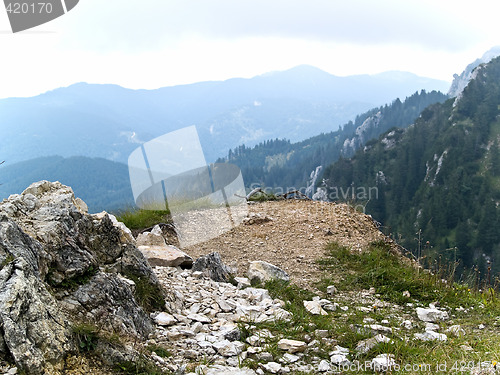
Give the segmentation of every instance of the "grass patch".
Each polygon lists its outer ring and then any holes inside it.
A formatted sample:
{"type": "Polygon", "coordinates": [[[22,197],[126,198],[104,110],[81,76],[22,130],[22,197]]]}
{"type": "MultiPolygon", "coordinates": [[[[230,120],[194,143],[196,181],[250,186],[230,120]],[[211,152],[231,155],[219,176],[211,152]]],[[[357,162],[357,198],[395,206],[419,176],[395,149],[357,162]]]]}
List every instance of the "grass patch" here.
{"type": "Polygon", "coordinates": [[[125,224],[129,229],[134,230],[148,228],[153,226],[159,223],[169,223],[172,221],[171,216],[169,210],[149,210],[135,209],[131,209],[117,214],[117,219],[125,224]]]}
{"type": "Polygon", "coordinates": [[[263,191],[259,192],[258,192],[250,197],[249,200],[250,201],[256,202],[275,201],[279,199],[274,193],[267,193],[263,191]]]}
{"type": "MultiPolygon", "coordinates": [[[[393,253],[387,244],[379,242],[372,244],[364,253],[352,252],[347,248],[334,244],[329,244],[327,256],[319,261],[324,271],[322,280],[317,287],[326,294],[326,287],[333,284],[340,290],[332,299],[345,309],[338,308],[325,316],[309,314],[302,302],[313,299],[314,294],[297,286],[274,280],[262,285],[254,285],[267,288],[272,298],[279,298],[285,302],[284,308],[291,313],[290,319],[270,322],[240,322],[239,326],[243,340],[266,329],[275,337],[264,339],[264,349],[278,359],[285,353],[277,347],[277,342],[282,338],[306,341],[317,339],[313,350],[307,351],[303,358],[304,363],[310,363],[314,357],[328,359],[334,344],[350,349],[349,360],[369,363],[378,354],[391,354],[400,368],[393,373],[412,374],[420,373],[433,374],[456,373],[470,373],[474,366],[486,365],[500,360],[500,302],[493,288],[480,292],[461,284],[442,282],[442,274],[425,272],[393,253]],[[440,323],[439,333],[445,333],[449,339],[445,342],[436,341],[425,342],[414,339],[414,334],[424,332],[426,325],[417,318],[415,310],[416,306],[425,306],[431,302],[440,302],[441,307],[449,311],[450,319],[440,323]],[[355,349],[360,341],[375,336],[374,332],[364,327],[366,318],[372,318],[377,325],[386,319],[390,322],[384,326],[394,328],[391,333],[383,333],[393,342],[380,343],[365,353],[358,353],[355,349]],[[357,307],[370,307],[357,296],[367,292],[373,286],[377,294],[370,298],[386,300],[390,305],[367,311],[360,311],[357,307]],[[460,325],[466,335],[457,336],[445,330],[452,325],[460,325]],[[315,330],[328,330],[329,336],[326,340],[316,337],[315,330]],[[403,319],[410,319],[414,325],[410,330],[400,325],[403,319]],[[410,297],[403,297],[403,291],[410,291],[410,297]],[[486,326],[480,330],[479,324],[486,326]]],[[[248,357],[242,364],[254,369],[258,368],[261,361],[256,357],[248,357]]],[[[347,374],[364,373],[373,374],[372,370],[356,371],[341,371],[347,374]]]]}
{"type": "Polygon", "coordinates": [[[81,353],[86,353],[94,351],[96,348],[99,340],[98,329],[95,325],[89,324],[84,323],[73,326],[73,333],[77,343],[78,348],[81,353]]]}
{"type": "Polygon", "coordinates": [[[168,350],[168,349],[162,346],[158,345],[153,345],[151,344],[146,347],[147,348],[145,349],[152,353],[154,353],[153,352],[160,357],[164,358],[171,357],[172,355],[168,350]]]}
{"type": "Polygon", "coordinates": [[[15,260],[15,256],[9,253],[8,253],[6,257],[0,264],[0,270],[2,270],[5,266],[9,264],[15,260]]]}
{"type": "Polygon", "coordinates": [[[327,257],[318,261],[325,271],[325,275],[318,284],[318,289],[326,291],[326,286],[330,285],[335,281],[328,274],[341,272],[343,280],[334,282],[342,289],[351,289],[358,290],[374,288],[383,299],[394,303],[401,304],[409,302],[409,298],[403,296],[403,292],[408,291],[412,300],[416,300],[422,303],[428,303],[437,301],[447,304],[451,307],[466,306],[472,306],[477,302],[467,285],[453,284],[449,285],[443,281],[439,273],[433,274],[426,270],[418,269],[404,259],[393,254],[388,244],[377,242],[372,244],[368,250],[361,253],[351,251],[347,248],[334,243],[329,245],[327,249],[329,252],[327,257]]]}
{"type": "Polygon", "coordinates": [[[124,276],[130,279],[135,282],[135,290],[134,295],[136,300],[139,304],[145,311],[149,313],[157,311],[163,311],[165,308],[165,299],[164,294],[160,286],[151,282],[147,277],[141,277],[131,274],[127,274],[124,276]]]}
{"type": "Polygon", "coordinates": [[[117,364],[113,367],[114,373],[125,375],[157,375],[172,374],[169,372],[163,372],[160,368],[150,361],[144,358],[139,358],[133,361],[128,361],[122,362],[117,364]]]}

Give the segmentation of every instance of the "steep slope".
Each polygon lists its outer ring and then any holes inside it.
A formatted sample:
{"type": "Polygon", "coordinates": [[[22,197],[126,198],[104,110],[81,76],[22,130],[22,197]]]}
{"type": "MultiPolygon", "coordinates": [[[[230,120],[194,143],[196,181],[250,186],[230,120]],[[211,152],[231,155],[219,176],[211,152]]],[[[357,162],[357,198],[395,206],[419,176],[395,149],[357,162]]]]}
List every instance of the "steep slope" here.
{"type": "Polygon", "coordinates": [[[125,163],[130,152],[141,143],[179,128],[196,125],[208,160],[212,161],[226,153],[228,149],[243,143],[253,145],[266,139],[285,137],[297,141],[327,131],[331,131],[363,111],[420,89],[445,89],[449,85],[445,82],[427,79],[400,72],[369,76],[337,77],[313,67],[301,66],[282,72],[276,72],[248,79],[232,79],[221,82],[207,82],[149,90],[132,90],[113,85],[101,85],[81,83],[64,88],[60,88],[32,98],[12,98],[0,100],[1,158],[11,163],[49,155],[101,157],[125,163]]]}
{"type": "Polygon", "coordinates": [[[407,129],[395,129],[381,136],[378,141],[368,142],[363,150],[359,150],[352,159],[342,159],[325,170],[324,178],[328,180],[330,196],[340,198],[337,192],[351,190],[348,197],[366,206],[366,210],[385,225],[395,236],[401,236],[403,245],[417,252],[423,251],[428,261],[432,263],[439,256],[452,262],[455,258],[462,260],[461,265],[469,267],[478,264],[484,276],[500,270],[500,231],[499,213],[500,193],[500,122],[498,117],[500,109],[500,58],[496,58],[486,65],[480,65],[474,72],[474,76],[458,100],[451,99],[443,104],[437,104],[424,110],[413,126],[407,129]],[[370,188],[375,188],[378,194],[366,195],[370,188]]]}
{"type": "Polygon", "coordinates": [[[464,71],[460,75],[456,74],[454,75],[454,79],[447,94],[451,97],[456,97],[460,95],[463,90],[467,85],[472,78],[472,74],[475,68],[481,64],[488,63],[494,58],[500,55],[500,46],[496,46],[491,49],[485,53],[482,57],[477,59],[466,67],[464,71]]]}
{"type": "Polygon", "coordinates": [[[293,143],[283,140],[272,140],[266,141],[252,148],[241,146],[230,151],[227,158],[218,161],[227,161],[239,166],[242,170],[246,185],[250,187],[258,185],[274,188],[276,190],[286,190],[304,188],[309,181],[311,172],[319,166],[326,166],[335,161],[341,156],[350,156],[368,141],[377,137],[393,127],[406,127],[413,123],[423,109],[432,104],[445,101],[447,96],[436,91],[428,92],[422,91],[413,94],[402,102],[398,99],[394,100],[390,105],[374,108],[356,117],[354,122],[349,122],[336,131],[315,136],[300,142],[293,143]]]}

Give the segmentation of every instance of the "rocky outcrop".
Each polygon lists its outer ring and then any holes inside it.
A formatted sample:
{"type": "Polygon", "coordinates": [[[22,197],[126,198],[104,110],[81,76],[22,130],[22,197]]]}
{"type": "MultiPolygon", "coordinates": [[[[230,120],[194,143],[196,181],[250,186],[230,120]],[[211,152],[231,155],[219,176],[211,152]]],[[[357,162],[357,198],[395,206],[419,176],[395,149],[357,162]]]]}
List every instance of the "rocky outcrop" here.
{"type": "Polygon", "coordinates": [[[190,256],[175,246],[166,244],[162,231],[159,225],[155,225],[151,231],[139,234],[136,243],[139,249],[148,261],[151,266],[155,266],[174,267],[179,266],[183,268],[188,268],[192,266],[193,260],[190,256]]]}
{"type": "Polygon", "coordinates": [[[214,252],[204,256],[200,257],[194,262],[193,267],[193,271],[198,271],[215,281],[220,282],[228,282],[231,276],[232,270],[222,262],[219,252],[214,252]]]}
{"type": "Polygon", "coordinates": [[[460,75],[454,73],[454,79],[450,87],[448,94],[449,97],[457,97],[461,94],[464,89],[468,84],[473,77],[473,73],[475,68],[479,66],[480,64],[487,63],[496,57],[500,55],[500,46],[496,46],[490,50],[485,53],[481,58],[477,59],[472,63],[468,65],[465,69],[460,75]]]}
{"type": "Polygon", "coordinates": [[[285,271],[274,265],[267,262],[261,261],[254,261],[250,263],[248,273],[248,277],[251,282],[259,282],[263,283],[274,279],[283,281],[287,282],[290,280],[289,276],[285,271]]]}
{"type": "Polygon", "coordinates": [[[85,203],[73,195],[72,189],[57,182],[42,181],[31,185],[22,194],[11,196],[0,204],[0,321],[1,325],[0,354],[11,356],[20,368],[28,373],[49,373],[57,371],[60,360],[67,354],[77,350],[72,328],[79,322],[91,323],[102,330],[132,337],[146,338],[153,328],[147,311],[148,305],[139,297],[142,289],[157,291],[157,302],[163,300],[164,294],[154,273],[142,254],[136,247],[131,233],[112,216],[105,213],[89,216],[85,203]]]}
{"type": "Polygon", "coordinates": [[[2,214],[0,220],[0,257],[1,261],[0,280],[0,354],[5,357],[10,355],[20,368],[30,373],[41,374],[45,370],[51,370],[64,357],[65,353],[75,349],[74,345],[71,339],[71,329],[55,298],[51,295],[41,279],[39,266],[43,261],[40,256],[43,252],[41,245],[23,232],[18,225],[2,214]]]}

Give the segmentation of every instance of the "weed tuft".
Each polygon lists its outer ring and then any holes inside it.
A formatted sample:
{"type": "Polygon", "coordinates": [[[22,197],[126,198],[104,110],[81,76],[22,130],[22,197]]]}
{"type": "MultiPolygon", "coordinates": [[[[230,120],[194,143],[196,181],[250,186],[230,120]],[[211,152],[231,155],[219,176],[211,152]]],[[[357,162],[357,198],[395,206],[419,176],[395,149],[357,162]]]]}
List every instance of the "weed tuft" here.
{"type": "Polygon", "coordinates": [[[130,209],[131,210],[124,211],[117,214],[117,219],[125,224],[129,229],[134,230],[148,228],[153,226],[159,223],[172,223],[171,215],[169,210],[152,210],[130,209]]]}
{"type": "Polygon", "coordinates": [[[94,351],[96,348],[99,340],[98,329],[94,325],[82,323],[77,325],[73,326],[73,333],[77,343],[79,351],[82,353],[86,353],[94,351]]]}

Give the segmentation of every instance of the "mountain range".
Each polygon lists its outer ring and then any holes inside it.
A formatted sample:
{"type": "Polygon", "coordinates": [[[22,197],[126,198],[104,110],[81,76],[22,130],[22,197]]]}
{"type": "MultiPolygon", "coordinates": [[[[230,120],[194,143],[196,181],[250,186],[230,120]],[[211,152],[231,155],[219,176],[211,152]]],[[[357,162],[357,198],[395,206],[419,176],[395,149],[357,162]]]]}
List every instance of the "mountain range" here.
{"type": "Polygon", "coordinates": [[[333,131],[360,113],[421,89],[432,90],[447,90],[449,83],[402,72],[389,72],[373,75],[339,77],[310,66],[299,66],[286,71],[269,73],[249,79],[237,78],[219,82],[206,82],[148,90],[133,90],[114,85],[104,85],[80,83],[50,91],[35,97],[25,98],[10,98],[0,100],[1,159],[10,164],[42,156],[59,155],[65,157],[77,156],[98,157],[125,163],[131,151],[144,142],[186,126],[196,125],[207,160],[212,161],[226,154],[228,150],[241,144],[252,146],[262,141],[279,137],[299,141],[323,132],[333,131]]]}

